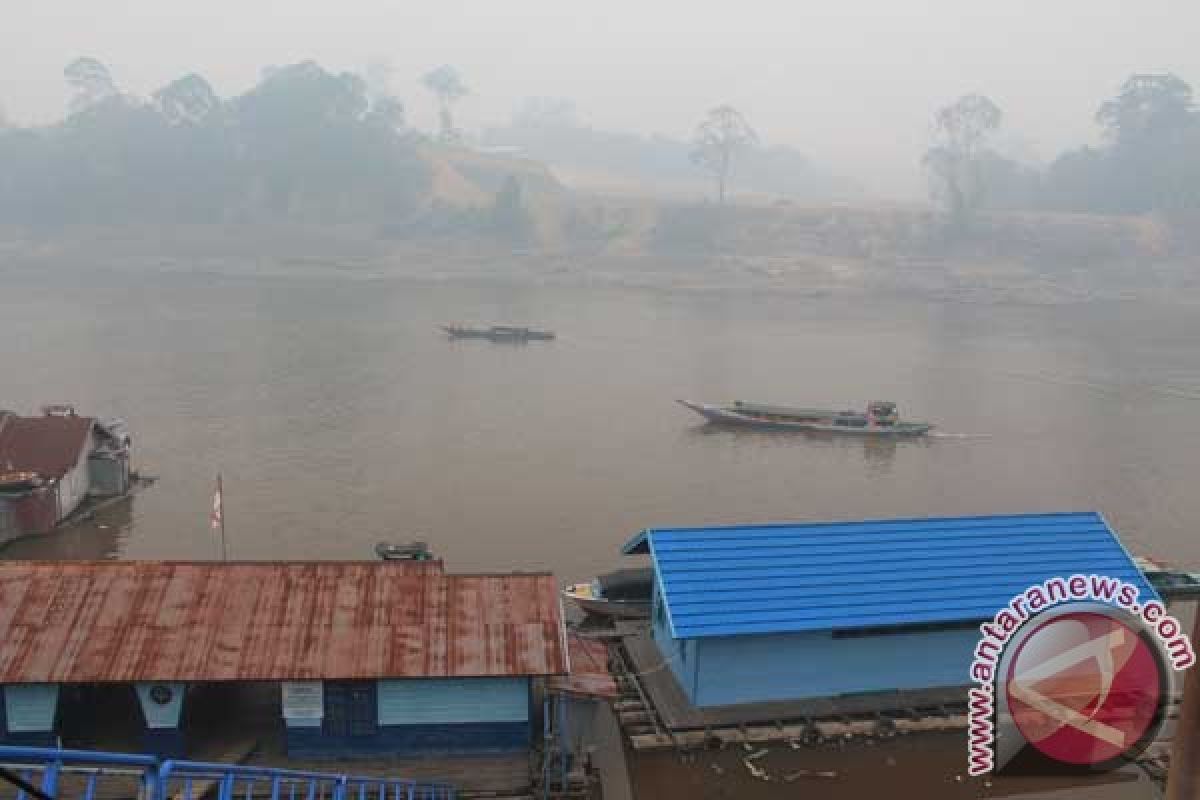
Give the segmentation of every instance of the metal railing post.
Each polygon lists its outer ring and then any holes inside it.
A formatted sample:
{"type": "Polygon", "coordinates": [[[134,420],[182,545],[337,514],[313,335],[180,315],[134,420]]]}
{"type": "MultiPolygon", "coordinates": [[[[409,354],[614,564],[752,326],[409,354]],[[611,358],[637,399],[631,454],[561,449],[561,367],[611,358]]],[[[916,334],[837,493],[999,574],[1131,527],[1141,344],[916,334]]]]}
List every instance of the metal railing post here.
{"type": "Polygon", "coordinates": [[[62,766],[62,762],[58,759],[47,764],[44,772],[41,789],[44,793],[53,797],[57,797],[58,782],[59,772],[62,766]]]}
{"type": "Polygon", "coordinates": [[[85,775],[84,789],[71,797],[81,800],[94,800],[105,793],[106,787],[100,785],[100,777],[121,775],[139,780],[138,800],[172,800],[171,785],[180,784],[181,790],[174,800],[199,800],[195,795],[195,781],[215,782],[217,800],[253,800],[259,782],[269,782],[270,800],[420,800],[430,798],[453,800],[458,795],[452,785],[436,781],[422,782],[407,779],[305,771],[167,759],[163,760],[147,755],[0,745],[0,763],[15,763],[13,770],[0,769],[18,789],[17,800],[56,800],[65,773],[85,775]],[[239,798],[237,780],[245,782],[244,797],[239,798]],[[40,784],[31,777],[38,770],[42,773],[40,784]],[[306,798],[299,798],[301,787],[307,785],[306,798]],[[351,783],[358,787],[357,793],[351,792],[351,783]]]}
{"type": "Polygon", "coordinates": [[[234,800],[234,789],[235,777],[233,771],[226,771],[221,777],[219,784],[218,800],[234,800]]]}

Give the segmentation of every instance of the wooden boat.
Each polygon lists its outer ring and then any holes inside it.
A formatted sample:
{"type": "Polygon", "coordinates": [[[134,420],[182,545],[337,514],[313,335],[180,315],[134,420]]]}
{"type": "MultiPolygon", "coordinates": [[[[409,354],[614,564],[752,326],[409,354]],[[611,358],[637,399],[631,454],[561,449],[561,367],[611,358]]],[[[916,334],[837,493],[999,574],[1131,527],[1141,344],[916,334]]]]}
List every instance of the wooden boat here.
{"type": "Polygon", "coordinates": [[[26,471],[8,471],[0,473],[0,491],[19,492],[35,489],[42,486],[44,482],[37,473],[26,471]]]}
{"type": "Polygon", "coordinates": [[[566,587],[563,592],[564,597],[589,614],[610,618],[639,619],[649,618],[653,583],[653,570],[649,568],[619,570],[601,575],[589,582],[573,584],[566,587]]]}
{"type": "Polygon", "coordinates": [[[399,560],[422,561],[432,560],[433,556],[425,542],[418,541],[405,544],[400,544],[381,542],[376,545],[375,551],[378,557],[383,560],[399,560]]]}
{"type": "Polygon", "coordinates": [[[449,337],[454,338],[486,339],[492,341],[503,341],[516,342],[553,340],[555,336],[554,332],[515,326],[493,326],[489,328],[475,328],[451,325],[442,327],[449,337]]]}
{"type": "Polygon", "coordinates": [[[934,427],[931,423],[899,420],[894,402],[871,402],[865,411],[811,409],[764,405],[737,401],[731,405],[719,406],[679,400],[680,404],[699,414],[712,423],[765,429],[802,431],[874,436],[919,436],[927,433],[934,427]]]}

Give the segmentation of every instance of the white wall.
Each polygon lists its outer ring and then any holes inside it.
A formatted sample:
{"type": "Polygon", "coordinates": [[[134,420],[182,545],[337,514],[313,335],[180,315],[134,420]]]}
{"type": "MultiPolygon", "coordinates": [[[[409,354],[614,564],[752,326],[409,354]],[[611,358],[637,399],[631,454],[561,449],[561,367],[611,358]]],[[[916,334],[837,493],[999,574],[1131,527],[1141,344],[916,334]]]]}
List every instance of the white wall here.
{"type": "Polygon", "coordinates": [[[60,510],[60,519],[65,517],[77,508],[88,493],[89,485],[88,456],[94,447],[94,435],[90,433],[75,465],[61,480],[59,486],[60,510]]]}

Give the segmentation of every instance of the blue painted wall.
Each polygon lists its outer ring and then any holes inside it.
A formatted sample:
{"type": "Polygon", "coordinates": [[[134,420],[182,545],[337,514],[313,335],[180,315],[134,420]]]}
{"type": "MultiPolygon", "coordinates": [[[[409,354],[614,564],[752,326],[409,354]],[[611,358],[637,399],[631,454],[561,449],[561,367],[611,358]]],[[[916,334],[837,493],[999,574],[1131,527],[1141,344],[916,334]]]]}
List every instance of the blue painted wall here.
{"type": "Polygon", "coordinates": [[[319,726],[285,719],[287,752],[290,756],[325,758],[366,757],[382,755],[433,755],[503,753],[528,749],[531,740],[530,703],[530,682],[528,678],[398,679],[375,682],[325,683],[323,695],[324,715],[319,726]]]}
{"type": "Polygon", "coordinates": [[[652,603],[652,637],[679,683],[691,697],[696,681],[696,665],[694,657],[688,660],[687,656],[695,653],[684,653],[684,641],[672,638],[661,599],[656,588],[652,603]]]}
{"type": "Polygon", "coordinates": [[[530,745],[530,726],[528,722],[513,723],[470,723],[396,726],[381,726],[371,736],[329,736],[317,728],[286,728],[287,751],[289,756],[311,758],[350,758],[389,755],[413,756],[498,754],[526,750],[530,745]]]}
{"type": "Polygon", "coordinates": [[[980,634],[975,628],[904,633],[835,639],[830,632],[715,637],[692,640],[698,647],[695,684],[680,683],[695,705],[704,706],[809,698],[894,689],[918,689],[965,685],[969,683],[969,665],[980,634]]]}

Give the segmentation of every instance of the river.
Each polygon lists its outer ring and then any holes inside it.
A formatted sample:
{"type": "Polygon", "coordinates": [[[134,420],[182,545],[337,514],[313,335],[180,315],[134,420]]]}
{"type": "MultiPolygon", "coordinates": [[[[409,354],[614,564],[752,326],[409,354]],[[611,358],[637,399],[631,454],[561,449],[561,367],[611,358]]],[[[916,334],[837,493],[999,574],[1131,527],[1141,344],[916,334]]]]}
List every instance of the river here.
{"type": "MultiPolygon", "coordinates": [[[[216,474],[223,474],[230,555],[242,559],[370,559],[376,541],[425,539],[453,571],[554,570],[564,582],[618,566],[620,544],[647,526],[1091,509],[1103,512],[1133,550],[1192,565],[1200,562],[1195,471],[1200,442],[1200,318],[1191,307],[1113,302],[1052,306],[953,304],[891,297],[637,290],[421,282],[376,276],[255,274],[249,264],[211,273],[163,269],[4,271],[0,310],[0,405],[28,414],[44,403],[74,403],[81,413],[121,416],[133,430],[136,468],[159,481],[141,494],[68,531],[9,544],[6,557],[210,559],[220,552],[207,518],[216,474]],[[712,430],[672,400],[679,398],[863,407],[874,398],[897,401],[904,416],[935,421],[940,435],[923,440],[890,442],[712,430]],[[556,342],[513,345],[447,340],[436,326],[456,322],[533,324],[557,330],[556,342]]],[[[960,743],[930,754],[932,780],[952,795],[960,743]]],[[[638,783],[649,787],[675,773],[652,760],[637,765],[638,783]]]]}
{"type": "Polygon", "coordinates": [[[101,515],[92,529],[16,543],[8,556],[213,559],[220,551],[207,520],[215,475],[223,473],[229,554],[235,558],[370,558],[376,541],[426,539],[453,571],[552,569],[565,581],[617,566],[619,545],[646,526],[1098,508],[1120,530],[1131,549],[1191,564],[1200,561],[1200,494],[1194,491],[1200,424],[1200,319],[1191,307],[1103,303],[1057,306],[950,304],[886,298],[421,283],[382,277],[78,269],[52,272],[9,270],[0,297],[0,405],[29,414],[45,402],[73,402],[82,413],[123,416],[134,433],[136,467],[160,480],[125,509],[101,515]],[[855,406],[877,398],[898,401],[903,416],[935,421],[942,435],[927,440],[891,442],[711,430],[673,398],[855,406]],[[556,329],[558,341],[518,345],[446,340],[436,325],[449,321],[529,323],[556,329]]]}

